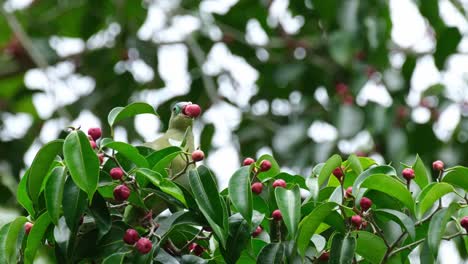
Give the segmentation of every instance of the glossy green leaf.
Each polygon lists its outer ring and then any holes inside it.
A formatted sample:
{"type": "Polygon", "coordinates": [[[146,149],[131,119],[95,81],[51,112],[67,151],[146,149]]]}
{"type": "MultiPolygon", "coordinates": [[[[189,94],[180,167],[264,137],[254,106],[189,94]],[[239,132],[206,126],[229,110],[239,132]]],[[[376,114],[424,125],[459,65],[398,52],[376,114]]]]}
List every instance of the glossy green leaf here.
{"type": "Polygon", "coordinates": [[[229,219],[229,234],[226,245],[226,249],[220,248],[222,254],[224,258],[227,263],[236,263],[241,255],[241,253],[248,245],[249,240],[251,236],[251,230],[250,226],[244,218],[239,214],[233,214],[229,219]]]}
{"type": "Polygon", "coordinates": [[[122,264],[125,256],[128,253],[124,252],[120,252],[111,255],[105,258],[102,262],[102,264],[122,264]]]}
{"type": "Polygon", "coordinates": [[[214,176],[208,168],[202,165],[195,169],[189,170],[189,179],[194,198],[202,213],[207,220],[220,241],[222,246],[225,247],[226,243],[228,224],[227,211],[225,203],[218,193],[218,188],[214,176]]]}
{"type": "Polygon", "coordinates": [[[21,179],[18,185],[17,192],[17,200],[20,205],[24,208],[25,208],[28,213],[34,218],[35,218],[35,212],[32,201],[31,200],[27,191],[27,186],[29,174],[29,170],[27,170],[24,175],[21,179]]]}
{"type": "Polygon", "coordinates": [[[170,180],[161,176],[158,172],[149,169],[143,168],[139,169],[138,169],[136,173],[136,177],[139,178],[143,177],[147,179],[153,184],[158,187],[164,192],[172,196],[187,206],[187,202],[186,201],[182,190],[174,183],[170,180]]]}
{"type": "Polygon", "coordinates": [[[384,258],[387,248],[384,241],[378,236],[366,231],[354,231],[353,234],[355,234],[357,239],[356,252],[358,254],[368,261],[373,264],[379,264],[384,258]]]}
{"type": "Polygon", "coordinates": [[[421,219],[426,211],[432,208],[437,200],[442,198],[445,194],[451,193],[455,191],[451,184],[441,182],[439,183],[432,183],[424,188],[419,194],[416,199],[416,207],[417,219],[421,219]]]}
{"type": "Polygon", "coordinates": [[[62,204],[64,216],[67,224],[71,231],[74,232],[77,227],[81,217],[83,214],[87,206],[86,193],[84,192],[76,186],[70,176],[66,181],[64,187],[64,194],[62,204]]]}
{"type": "Polygon", "coordinates": [[[436,259],[437,258],[440,242],[444,234],[447,227],[447,223],[451,220],[451,218],[454,214],[460,207],[457,203],[452,203],[447,207],[440,210],[433,215],[430,221],[427,236],[428,245],[430,250],[436,259]]]}
{"type": "Polygon", "coordinates": [[[231,177],[229,181],[228,187],[229,191],[229,197],[232,203],[249,225],[251,224],[251,222],[253,211],[253,201],[251,188],[250,177],[250,166],[244,166],[237,170],[231,177]]]}
{"type": "Polygon", "coordinates": [[[416,160],[412,167],[414,169],[415,175],[414,181],[418,184],[421,189],[422,189],[427,185],[429,184],[429,176],[423,162],[420,158],[418,154],[416,157],[416,160]]]}
{"type": "Polygon", "coordinates": [[[308,189],[310,193],[310,198],[314,201],[316,201],[318,197],[319,191],[320,191],[318,183],[318,179],[317,177],[309,176],[306,180],[306,182],[308,189]]]}
{"type": "Polygon", "coordinates": [[[280,168],[277,162],[271,155],[265,154],[266,155],[262,155],[256,162],[257,166],[259,166],[263,160],[267,160],[271,162],[272,166],[271,167],[268,171],[264,172],[260,172],[257,176],[262,182],[266,180],[274,177],[278,174],[280,173],[280,168]]]}
{"type": "Polygon", "coordinates": [[[56,225],[58,224],[58,221],[62,212],[62,201],[64,189],[65,180],[66,180],[67,171],[65,167],[58,166],[54,168],[49,177],[47,181],[44,194],[46,205],[47,210],[53,223],[56,225]]]}
{"type": "Polygon", "coordinates": [[[112,225],[111,218],[106,202],[102,196],[98,193],[94,195],[93,200],[89,209],[89,214],[94,218],[95,222],[96,225],[99,231],[98,239],[102,238],[110,229],[112,225]]]}
{"type": "Polygon", "coordinates": [[[155,164],[152,169],[153,170],[159,173],[164,177],[166,178],[168,177],[167,168],[170,167],[171,162],[182,153],[182,149],[179,148],[180,151],[175,152],[171,153],[164,157],[155,164]]]}
{"type": "Polygon", "coordinates": [[[17,263],[18,255],[19,248],[17,248],[17,242],[20,235],[20,232],[24,229],[24,225],[27,221],[26,217],[20,216],[13,221],[9,225],[8,231],[6,235],[4,247],[0,244],[0,252],[5,254],[6,263],[13,263],[11,264],[17,263]]]}
{"type": "Polygon", "coordinates": [[[395,210],[389,209],[377,209],[376,208],[375,213],[376,214],[378,218],[382,216],[393,221],[397,223],[404,229],[408,232],[409,236],[414,240],[416,235],[415,231],[414,222],[410,217],[403,213],[395,210]]]}
{"type": "Polygon", "coordinates": [[[91,201],[95,191],[96,191],[99,177],[99,159],[89,143],[89,140],[83,132],[78,130],[79,131],[72,131],[66,138],[63,146],[64,158],[72,178],[76,185],[85,192],[87,193],[89,201],[91,201]]]}
{"type": "Polygon", "coordinates": [[[36,155],[33,161],[29,170],[28,181],[28,190],[29,196],[34,204],[38,203],[38,198],[40,193],[43,182],[46,177],[50,171],[53,162],[57,155],[61,152],[64,141],[62,140],[55,140],[48,143],[41,148],[36,155]]]}
{"type": "Polygon", "coordinates": [[[140,154],[137,148],[131,145],[124,142],[114,141],[113,140],[109,138],[104,138],[101,143],[101,147],[103,147],[112,149],[116,151],[121,155],[132,162],[139,167],[145,168],[149,168],[148,162],[144,156],[140,154]]]}
{"type": "Polygon", "coordinates": [[[325,162],[325,163],[321,170],[318,178],[318,182],[319,186],[323,184],[329,177],[335,168],[341,166],[342,160],[340,156],[336,154],[332,156],[325,162]]]}
{"type": "Polygon", "coordinates": [[[384,165],[380,166],[377,166],[364,171],[357,177],[353,185],[352,189],[355,196],[359,193],[359,190],[363,181],[370,176],[371,176],[375,174],[383,174],[396,176],[397,174],[394,168],[390,166],[384,165]]]}
{"type": "Polygon", "coordinates": [[[6,243],[8,235],[8,233],[11,223],[9,223],[2,226],[1,225],[0,232],[0,263],[8,263],[8,261],[6,257],[6,243]]]}
{"type": "Polygon", "coordinates": [[[266,245],[261,251],[257,259],[257,263],[260,264],[266,263],[273,264],[279,264],[284,263],[284,245],[280,243],[274,243],[266,245]]]}
{"type": "Polygon", "coordinates": [[[50,217],[48,213],[43,213],[37,220],[31,230],[27,237],[27,242],[24,253],[24,263],[26,264],[33,263],[36,253],[38,249],[41,244],[44,237],[47,229],[51,223],[50,217]]]}
{"type": "Polygon", "coordinates": [[[112,127],[117,123],[122,120],[131,117],[141,114],[152,114],[158,116],[158,115],[155,110],[151,105],[144,103],[140,102],[136,102],[126,106],[127,107],[117,107],[111,110],[108,116],[108,124],[112,127]]]}
{"type": "Polygon", "coordinates": [[[330,258],[329,263],[334,264],[350,264],[353,262],[354,254],[356,247],[356,238],[352,236],[348,236],[344,237],[342,234],[336,233],[333,237],[332,243],[330,251],[330,258]]]}
{"type": "Polygon", "coordinates": [[[288,237],[295,238],[299,222],[301,218],[301,199],[299,187],[296,185],[290,190],[281,187],[275,188],[275,196],[278,207],[283,216],[283,220],[289,232],[288,237]]]}
{"type": "Polygon", "coordinates": [[[446,182],[451,184],[455,186],[456,187],[462,188],[466,191],[468,191],[468,167],[457,166],[456,167],[450,168],[447,173],[443,176],[442,182],[446,182]]]}
{"type": "Polygon", "coordinates": [[[183,150],[179,147],[175,146],[169,146],[171,147],[164,148],[160,150],[156,151],[155,151],[147,156],[146,157],[147,160],[150,168],[153,168],[156,164],[157,163],[167,156],[168,156],[174,153],[179,153],[183,150]]]}
{"type": "Polygon", "coordinates": [[[303,257],[314,233],[327,216],[337,207],[336,203],[327,202],[316,207],[309,215],[305,216],[299,224],[297,239],[296,238],[298,250],[303,257]]]}
{"type": "Polygon", "coordinates": [[[368,177],[362,182],[361,187],[367,188],[373,190],[385,193],[389,195],[402,202],[406,207],[410,209],[411,212],[414,212],[414,206],[413,199],[410,192],[407,189],[405,185],[396,179],[392,177],[385,174],[375,174],[368,177]]]}
{"type": "Polygon", "coordinates": [[[360,175],[362,173],[363,169],[361,165],[361,163],[357,156],[355,154],[351,154],[348,159],[349,165],[353,172],[354,172],[358,175],[360,175]]]}

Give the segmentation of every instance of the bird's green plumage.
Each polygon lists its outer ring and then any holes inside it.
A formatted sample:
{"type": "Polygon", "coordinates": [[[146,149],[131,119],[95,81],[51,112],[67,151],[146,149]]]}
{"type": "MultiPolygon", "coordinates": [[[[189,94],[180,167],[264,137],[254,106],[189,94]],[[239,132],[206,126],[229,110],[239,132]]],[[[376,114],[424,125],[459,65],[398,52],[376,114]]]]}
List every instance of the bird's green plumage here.
{"type": "MultiPolygon", "coordinates": [[[[183,107],[191,103],[185,102],[181,102],[175,104],[172,108],[168,129],[162,136],[151,142],[144,143],[143,146],[151,148],[157,151],[171,146],[183,147],[183,151],[190,153],[194,151],[194,138],[192,130],[193,120],[191,117],[186,116],[183,112],[183,107]],[[185,144],[181,145],[185,140],[185,144]]],[[[152,210],[153,214],[158,214],[169,207],[168,205],[162,198],[154,196],[145,201],[145,205],[152,210]]],[[[168,169],[169,177],[173,177],[183,171],[187,162],[182,154],[173,159],[168,169]]],[[[145,214],[144,210],[128,205],[125,211],[124,218],[127,223],[134,223],[139,221],[145,214]]],[[[195,165],[190,165],[187,172],[177,177],[174,181],[190,192],[190,187],[188,177],[188,170],[195,165]]]]}
{"type": "MultiPolygon", "coordinates": [[[[151,148],[155,150],[160,150],[172,146],[181,146],[181,144],[185,138],[184,151],[191,153],[194,151],[194,138],[192,130],[193,119],[183,114],[182,111],[183,106],[190,103],[181,102],[174,105],[169,123],[168,129],[162,136],[151,142],[145,143],[144,146],[151,148]]],[[[169,169],[170,173],[170,177],[176,175],[185,168],[186,161],[181,154],[173,160],[169,169]]],[[[187,174],[179,176],[175,181],[180,184],[188,190],[190,190],[187,174]]]]}

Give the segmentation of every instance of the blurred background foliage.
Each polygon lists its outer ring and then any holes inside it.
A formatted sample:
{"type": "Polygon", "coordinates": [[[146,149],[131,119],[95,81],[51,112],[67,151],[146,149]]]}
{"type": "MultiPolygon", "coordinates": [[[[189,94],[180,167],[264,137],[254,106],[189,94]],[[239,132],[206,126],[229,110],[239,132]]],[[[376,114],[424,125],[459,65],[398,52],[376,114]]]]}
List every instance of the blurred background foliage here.
{"type": "MultiPolygon", "coordinates": [[[[201,105],[205,114],[195,128],[201,147],[209,156],[208,165],[218,168],[218,177],[228,178],[244,157],[272,153],[285,170],[307,176],[312,166],[325,160],[331,153],[368,155],[382,162],[413,162],[416,152],[428,163],[440,158],[450,165],[457,164],[468,165],[468,91],[466,84],[468,42],[467,1],[457,0],[392,1],[380,0],[202,0],[156,0],[152,1],[128,0],[93,1],[89,0],[10,0],[1,2],[0,38],[0,204],[14,206],[16,183],[39,147],[47,141],[64,134],[64,128],[71,124],[87,127],[100,124],[108,135],[106,117],[110,109],[136,101],[145,101],[155,106],[161,117],[161,121],[144,118],[125,124],[120,131],[121,139],[138,144],[155,138],[167,125],[171,103],[178,101],[192,101],[201,105]]],[[[2,214],[15,213],[4,208],[2,214]]]]}

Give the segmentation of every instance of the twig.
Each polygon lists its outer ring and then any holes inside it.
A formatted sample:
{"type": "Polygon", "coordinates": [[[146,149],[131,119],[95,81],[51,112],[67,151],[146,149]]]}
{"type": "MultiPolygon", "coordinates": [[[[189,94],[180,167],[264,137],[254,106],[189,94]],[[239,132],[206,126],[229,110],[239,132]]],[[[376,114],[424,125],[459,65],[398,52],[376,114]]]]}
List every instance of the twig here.
{"type": "Polygon", "coordinates": [[[416,246],[425,241],[425,238],[418,240],[414,242],[400,248],[399,248],[392,252],[388,255],[389,257],[398,253],[405,250],[410,248],[414,246],[416,246]]]}

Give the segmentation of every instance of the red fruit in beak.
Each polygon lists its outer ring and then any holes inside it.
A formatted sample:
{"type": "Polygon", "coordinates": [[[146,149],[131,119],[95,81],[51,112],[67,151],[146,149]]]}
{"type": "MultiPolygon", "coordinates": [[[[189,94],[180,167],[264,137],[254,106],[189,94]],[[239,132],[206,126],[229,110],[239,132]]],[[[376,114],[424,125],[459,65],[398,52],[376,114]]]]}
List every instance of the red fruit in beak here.
{"type": "Polygon", "coordinates": [[[192,118],[196,118],[196,117],[200,116],[201,112],[201,109],[199,105],[195,104],[188,104],[190,105],[186,105],[183,109],[183,114],[184,114],[192,118]]]}

